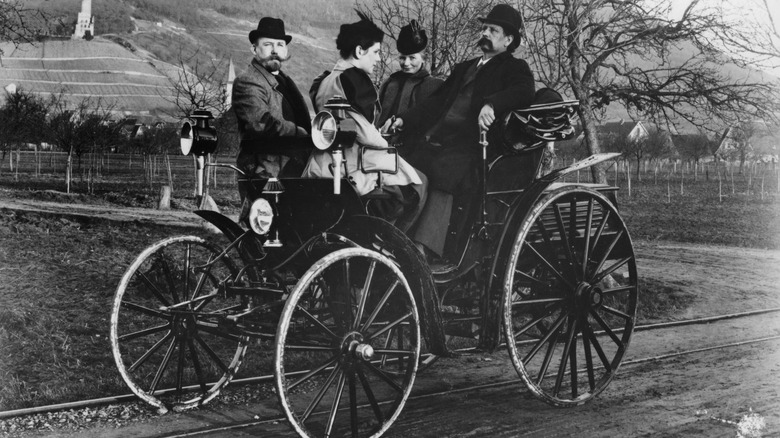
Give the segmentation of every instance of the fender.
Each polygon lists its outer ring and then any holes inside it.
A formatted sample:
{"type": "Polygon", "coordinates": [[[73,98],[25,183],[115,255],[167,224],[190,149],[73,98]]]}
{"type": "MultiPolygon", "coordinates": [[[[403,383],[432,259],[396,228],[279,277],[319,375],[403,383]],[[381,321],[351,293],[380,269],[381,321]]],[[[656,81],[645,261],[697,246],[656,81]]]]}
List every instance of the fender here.
{"type": "Polygon", "coordinates": [[[416,248],[413,242],[400,230],[384,220],[379,218],[362,215],[355,215],[340,223],[333,232],[339,233],[367,249],[378,250],[378,244],[387,243],[385,247],[379,247],[380,252],[387,256],[390,252],[390,258],[397,263],[408,280],[416,301],[421,310],[420,314],[423,335],[428,343],[431,352],[439,356],[448,356],[452,354],[447,350],[444,330],[443,319],[439,305],[439,300],[430,268],[416,248]]]}
{"type": "Polygon", "coordinates": [[[219,229],[232,243],[239,239],[244,239],[238,246],[237,249],[244,263],[249,264],[253,264],[255,260],[262,259],[265,253],[263,249],[257,245],[257,239],[243,237],[247,232],[239,225],[231,219],[220,213],[209,210],[197,210],[194,213],[219,229]]]}
{"type": "MultiPolygon", "coordinates": [[[[506,216],[502,230],[496,246],[497,250],[493,257],[489,273],[486,279],[485,292],[481,312],[483,316],[483,321],[481,325],[480,342],[479,348],[488,351],[494,351],[499,346],[502,320],[503,304],[501,285],[505,271],[505,263],[514,241],[516,231],[529,212],[544,194],[555,184],[557,180],[568,174],[620,156],[620,153],[603,153],[592,155],[569,166],[564,168],[557,169],[542,177],[533,181],[512,204],[506,216]]],[[[581,186],[586,184],[571,184],[581,186]]],[[[597,185],[604,188],[609,186],[597,185]]]]}

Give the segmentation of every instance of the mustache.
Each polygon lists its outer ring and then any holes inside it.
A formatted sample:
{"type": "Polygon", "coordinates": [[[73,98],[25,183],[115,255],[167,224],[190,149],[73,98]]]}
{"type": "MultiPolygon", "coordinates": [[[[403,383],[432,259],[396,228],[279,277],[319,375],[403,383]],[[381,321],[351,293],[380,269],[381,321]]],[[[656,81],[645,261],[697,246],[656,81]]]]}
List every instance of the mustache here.
{"type": "Polygon", "coordinates": [[[482,37],[477,41],[476,46],[481,48],[484,44],[488,50],[492,50],[493,46],[492,41],[485,37],[482,37]]]}

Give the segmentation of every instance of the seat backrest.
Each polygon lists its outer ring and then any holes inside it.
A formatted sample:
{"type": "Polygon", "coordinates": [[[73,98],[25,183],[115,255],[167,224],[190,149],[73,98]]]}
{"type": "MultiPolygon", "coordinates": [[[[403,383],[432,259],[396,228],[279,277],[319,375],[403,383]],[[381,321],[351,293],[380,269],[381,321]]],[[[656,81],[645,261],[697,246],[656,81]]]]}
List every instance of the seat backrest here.
{"type": "Polygon", "coordinates": [[[540,168],[545,148],[539,148],[525,153],[513,154],[507,154],[501,155],[492,162],[489,167],[487,182],[487,193],[514,190],[522,190],[529,186],[536,177],[540,168]]]}

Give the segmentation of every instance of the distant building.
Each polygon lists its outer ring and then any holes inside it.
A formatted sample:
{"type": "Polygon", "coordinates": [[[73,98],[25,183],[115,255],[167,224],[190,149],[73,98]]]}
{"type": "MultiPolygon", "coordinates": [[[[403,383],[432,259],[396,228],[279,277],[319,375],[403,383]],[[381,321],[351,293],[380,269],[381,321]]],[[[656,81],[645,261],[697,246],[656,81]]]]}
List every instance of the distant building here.
{"type": "Polygon", "coordinates": [[[75,32],[74,31],[73,39],[81,39],[88,35],[90,37],[94,36],[94,18],[91,13],[91,0],[82,0],[81,12],[78,14],[75,32]]]}

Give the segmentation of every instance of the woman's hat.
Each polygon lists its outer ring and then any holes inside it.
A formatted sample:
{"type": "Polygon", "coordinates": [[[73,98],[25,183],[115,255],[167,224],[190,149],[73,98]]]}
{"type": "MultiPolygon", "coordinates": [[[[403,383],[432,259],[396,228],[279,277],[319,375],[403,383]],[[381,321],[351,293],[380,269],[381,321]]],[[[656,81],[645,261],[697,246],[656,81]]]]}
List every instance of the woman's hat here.
{"type": "Polygon", "coordinates": [[[511,6],[506,4],[495,5],[487,16],[477,18],[483,23],[497,24],[509,30],[518,40],[520,36],[520,31],[523,27],[523,22],[521,14],[511,6]]]}
{"type": "Polygon", "coordinates": [[[270,17],[263,17],[258,24],[257,29],[250,31],[249,35],[249,39],[252,44],[256,43],[257,39],[262,37],[274,39],[284,40],[288,45],[292,39],[291,35],[286,35],[283,20],[270,17]]]}
{"type": "Polygon", "coordinates": [[[421,29],[416,20],[411,20],[410,24],[402,27],[399,33],[397,41],[397,49],[400,54],[405,55],[409,55],[421,52],[426,48],[428,40],[424,29],[421,29]]]}

